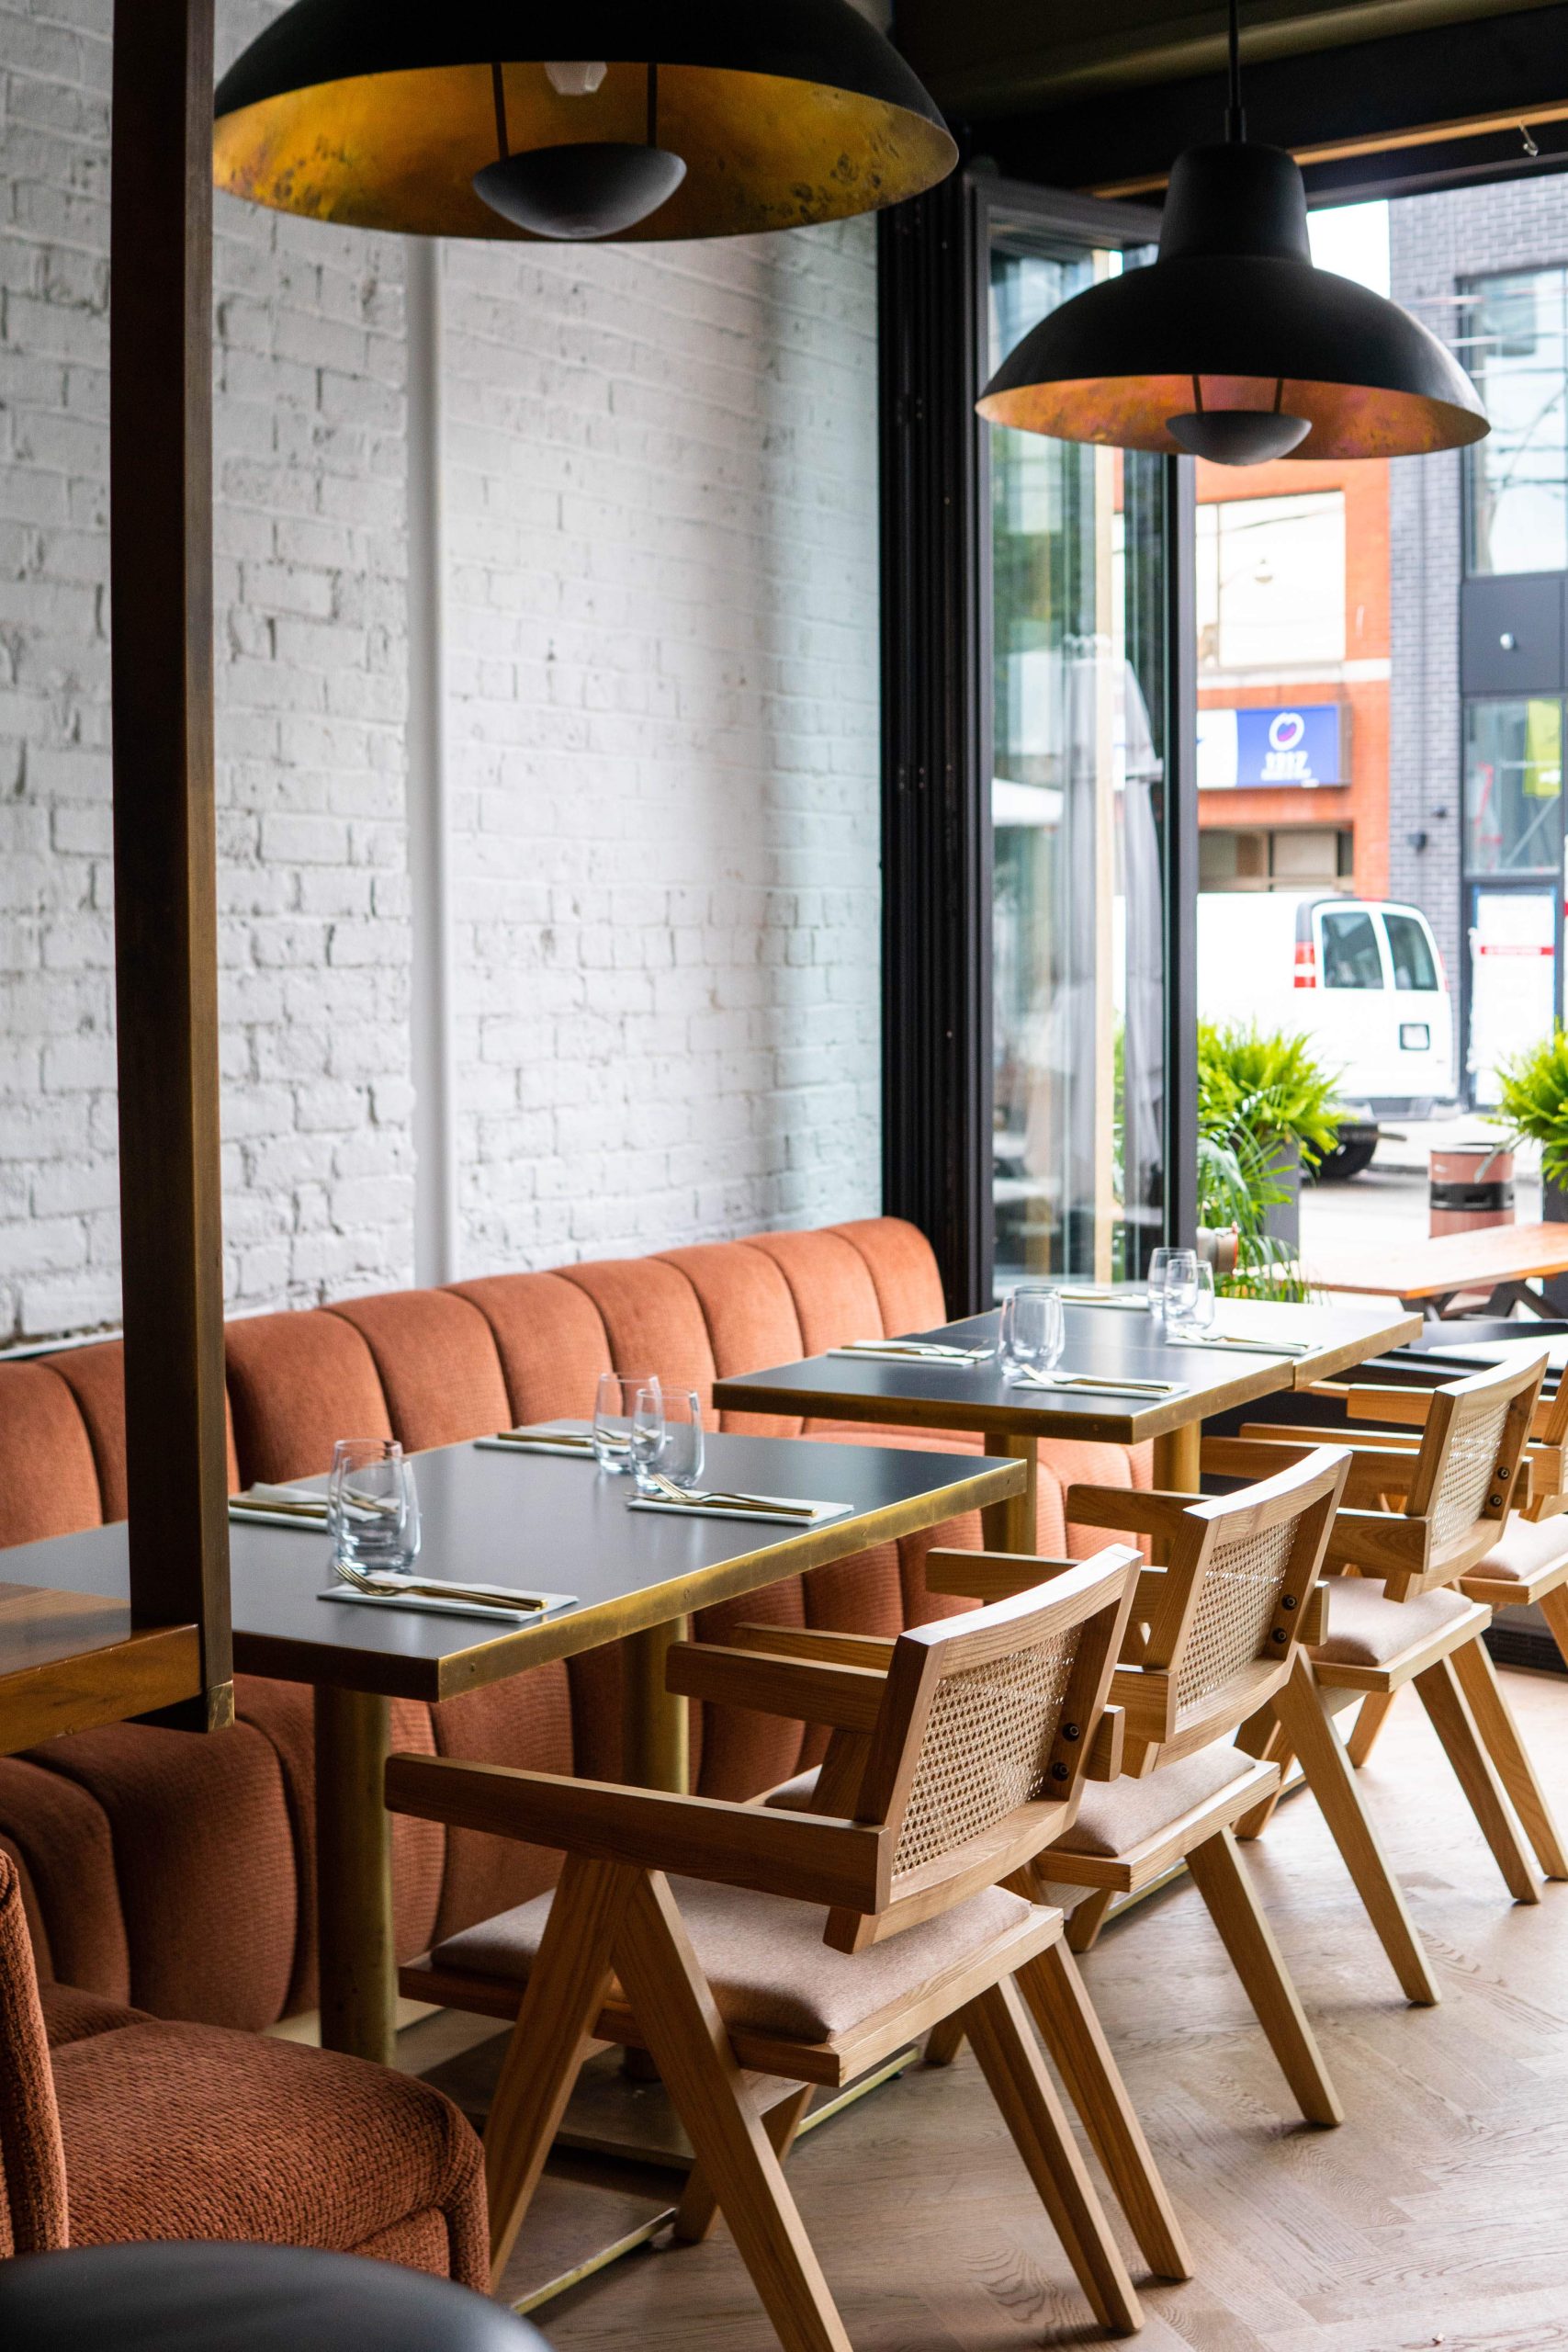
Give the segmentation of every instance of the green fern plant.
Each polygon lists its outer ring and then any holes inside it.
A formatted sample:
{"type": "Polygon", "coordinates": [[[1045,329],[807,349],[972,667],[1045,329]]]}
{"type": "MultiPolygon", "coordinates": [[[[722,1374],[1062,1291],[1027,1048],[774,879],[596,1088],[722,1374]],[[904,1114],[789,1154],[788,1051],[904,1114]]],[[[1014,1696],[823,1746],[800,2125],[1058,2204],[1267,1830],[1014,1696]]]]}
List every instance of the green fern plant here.
{"type": "Polygon", "coordinates": [[[1551,1034],[1498,1066],[1500,1087],[1498,1109],[1490,1123],[1508,1128],[1511,1141],[1528,1137],[1540,1145],[1543,1179],[1558,1186],[1568,1185],[1568,1035],[1559,1024],[1551,1034]]]}
{"type": "Polygon", "coordinates": [[[1203,1226],[1237,1230],[1236,1269],[1217,1285],[1225,1295],[1304,1301],[1311,1294],[1288,1243],[1266,1230],[1268,1210],[1289,1197],[1279,1181],[1282,1148],[1295,1148],[1311,1166],[1336,1146],[1337,1128],[1333,1114],[1337,1079],[1316,1061],[1305,1035],[1261,1033],[1252,1026],[1200,1024],[1198,1041],[1199,1094],[1199,1217],[1203,1226]]]}

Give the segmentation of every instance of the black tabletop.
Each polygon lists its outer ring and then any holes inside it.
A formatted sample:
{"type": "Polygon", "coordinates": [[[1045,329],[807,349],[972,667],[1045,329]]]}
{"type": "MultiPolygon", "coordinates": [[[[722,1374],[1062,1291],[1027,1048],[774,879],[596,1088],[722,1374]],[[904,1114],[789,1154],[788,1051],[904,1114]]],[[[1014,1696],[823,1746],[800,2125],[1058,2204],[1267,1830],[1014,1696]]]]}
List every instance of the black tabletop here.
{"type": "MultiPolygon", "coordinates": [[[[231,1526],[235,1665],[244,1671],[434,1700],[503,1678],[546,1659],[585,1649],[1001,1499],[1022,1487],[1021,1464],[987,1457],[799,1440],[710,1435],[705,1483],[852,1506],[851,1515],[810,1529],[628,1511],[629,1480],[603,1474],[590,1462],[460,1445],[413,1457],[424,1533],[418,1566],[425,1575],[574,1594],[579,1607],[554,1620],[517,1630],[490,1621],[323,1601],[318,1596],[330,1581],[325,1533],[236,1522],[231,1526]]],[[[127,1531],[122,1523],[6,1551],[4,1574],[17,1584],[123,1598],[127,1589],[127,1531]]]]}
{"type": "MultiPolygon", "coordinates": [[[[1010,1385],[995,1358],[976,1365],[952,1366],[842,1354],[826,1355],[716,1382],[715,1401],[727,1409],[902,1422],[924,1427],[1022,1432],[1134,1443],[1250,1402],[1262,1395],[1319,1380],[1415,1335],[1420,1320],[1394,1310],[1221,1300],[1214,1330],[1250,1341],[1283,1340],[1311,1349],[1305,1357],[1175,1344],[1147,1312],[1066,1303],[1066,1347],[1062,1370],[1111,1379],[1126,1377],[1179,1383],[1178,1394],[1145,1399],[1010,1385]]],[[[995,1344],[998,1317],[994,1312],[914,1335],[960,1345],[995,1344]]]]}

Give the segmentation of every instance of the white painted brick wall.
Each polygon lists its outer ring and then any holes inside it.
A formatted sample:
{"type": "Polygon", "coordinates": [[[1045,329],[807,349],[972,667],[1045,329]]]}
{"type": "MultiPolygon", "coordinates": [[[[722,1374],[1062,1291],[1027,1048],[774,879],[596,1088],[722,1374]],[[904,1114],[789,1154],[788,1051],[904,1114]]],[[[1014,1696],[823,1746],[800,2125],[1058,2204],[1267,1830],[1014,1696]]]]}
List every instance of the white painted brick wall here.
{"type": "Polygon", "coordinates": [[[444,259],[449,754],[454,798],[462,1238],[467,1271],[526,1265],[874,1212],[879,1202],[878,649],[874,228],[863,221],[779,239],[598,250],[450,246],[444,259]]]}
{"type": "MultiPolygon", "coordinates": [[[[450,733],[457,786],[464,1250],[473,1269],[527,1264],[873,1209],[878,1190],[874,233],[867,222],[783,240],[636,252],[454,248],[447,253],[450,733]]],[[[411,1279],[412,1182],[406,789],[407,358],[400,243],[278,219],[219,198],[216,275],[217,657],[227,1290],[236,1309],[303,1302],[411,1279]]],[[[118,1315],[108,808],[107,302],[109,0],[0,0],[0,1344],[111,1325],[118,1315]]],[[[220,0],[225,57],[276,11],[275,0],[220,0]]]]}
{"type": "MultiPolygon", "coordinates": [[[[276,220],[220,198],[216,267],[216,648],[227,1295],[235,1307],[263,1306],[408,1278],[412,1184],[402,711],[407,694],[401,245],[276,220]]],[[[118,1317],[109,842],[107,370],[109,0],[0,0],[0,1341],[110,1325],[118,1317]]],[[[266,0],[220,7],[221,40],[231,52],[274,12],[266,0]]]]}

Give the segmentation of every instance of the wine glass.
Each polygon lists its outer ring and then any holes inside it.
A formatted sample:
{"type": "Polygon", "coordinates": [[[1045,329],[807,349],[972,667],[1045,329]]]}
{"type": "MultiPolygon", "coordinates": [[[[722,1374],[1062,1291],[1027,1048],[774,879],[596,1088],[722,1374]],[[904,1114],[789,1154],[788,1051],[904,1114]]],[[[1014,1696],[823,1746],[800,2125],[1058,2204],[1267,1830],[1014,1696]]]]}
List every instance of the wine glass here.
{"type": "Polygon", "coordinates": [[[1151,1261],[1149,1301],[1151,1314],[1170,1322],[1179,1321],[1190,1308],[1198,1288],[1199,1256],[1195,1250],[1178,1248],[1156,1250],[1151,1261]]]}

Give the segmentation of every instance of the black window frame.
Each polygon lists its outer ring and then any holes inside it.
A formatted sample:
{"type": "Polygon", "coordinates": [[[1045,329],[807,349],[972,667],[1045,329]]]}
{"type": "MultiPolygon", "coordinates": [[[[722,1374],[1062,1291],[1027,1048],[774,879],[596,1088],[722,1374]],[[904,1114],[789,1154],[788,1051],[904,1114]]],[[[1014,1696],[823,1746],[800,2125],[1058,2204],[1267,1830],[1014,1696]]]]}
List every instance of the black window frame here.
{"type": "MultiPolygon", "coordinates": [[[[883,1195],[885,1210],[918,1224],[934,1246],[951,1314],[976,1313],[993,1299],[990,738],[993,734],[988,430],[974,409],[986,379],[990,241],[1000,219],[1073,244],[1139,248],[1157,239],[1158,215],[967,169],[926,196],[881,215],[879,254],[883,696],[883,1195]]],[[[1191,1245],[1197,1229],[1196,913],[1198,866],[1195,484],[1191,459],[1165,458],[1165,1023],[1164,1239],[1191,1245]]]]}

